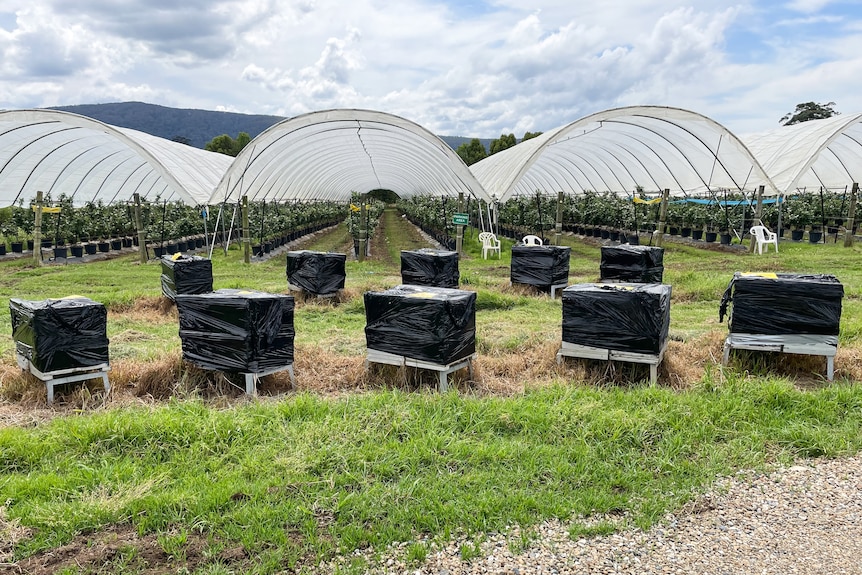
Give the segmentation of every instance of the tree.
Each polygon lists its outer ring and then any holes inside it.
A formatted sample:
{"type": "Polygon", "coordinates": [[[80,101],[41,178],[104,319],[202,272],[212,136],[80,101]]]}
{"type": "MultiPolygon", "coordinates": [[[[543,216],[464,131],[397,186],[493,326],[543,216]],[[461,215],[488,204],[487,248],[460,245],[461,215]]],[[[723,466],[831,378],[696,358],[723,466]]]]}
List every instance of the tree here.
{"type": "Polygon", "coordinates": [[[532,132],[526,131],[522,140],[522,142],[539,136],[543,134],[544,133],[540,131],[538,132],[532,132]]]}
{"type": "Polygon", "coordinates": [[[829,102],[825,104],[821,104],[812,102],[797,104],[794,112],[786,114],[778,121],[783,125],[792,125],[811,120],[823,119],[841,114],[834,109],[835,102],[829,102]]]}
{"type": "Polygon", "coordinates": [[[219,153],[235,157],[249,143],[251,139],[248,133],[244,132],[240,132],[235,140],[227,134],[223,134],[215,137],[204,146],[206,150],[219,153]]]}
{"type": "Polygon", "coordinates": [[[473,164],[487,157],[487,152],[484,146],[478,138],[474,138],[470,142],[459,145],[456,152],[468,166],[473,164]]]}
{"type": "Polygon", "coordinates": [[[500,138],[492,140],[490,147],[490,154],[492,155],[496,153],[511,147],[515,146],[517,142],[514,135],[510,133],[509,135],[501,134],[500,138]]]}

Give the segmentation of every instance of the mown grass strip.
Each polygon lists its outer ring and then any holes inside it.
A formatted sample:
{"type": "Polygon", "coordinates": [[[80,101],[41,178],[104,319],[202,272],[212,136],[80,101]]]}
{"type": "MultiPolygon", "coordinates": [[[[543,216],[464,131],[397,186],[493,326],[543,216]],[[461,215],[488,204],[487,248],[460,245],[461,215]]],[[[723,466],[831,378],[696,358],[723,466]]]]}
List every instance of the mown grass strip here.
{"type": "Polygon", "coordinates": [[[250,553],[275,552],[280,566],[294,567],[301,557],[324,558],[361,547],[413,539],[418,533],[444,539],[455,533],[496,531],[513,524],[529,525],[546,518],[626,511],[643,528],[722,474],[800,457],[833,456],[854,452],[862,446],[862,387],[839,384],[803,393],[784,380],[750,381],[738,379],[721,383],[711,380],[686,393],[653,387],[627,389],[556,386],[513,398],[484,398],[380,392],[334,401],[306,395],[219,411],[197,402],[178,402],[152,409],[127,409],[59,419],[33,429],[0,430],[0,494],[12,516],[35,532],[15,550],[19,557],[59,546],[77,533],[116,523],[131,523],[143,534],[176,529],[208,533],[222,543],[242,545],[250,553]]]}

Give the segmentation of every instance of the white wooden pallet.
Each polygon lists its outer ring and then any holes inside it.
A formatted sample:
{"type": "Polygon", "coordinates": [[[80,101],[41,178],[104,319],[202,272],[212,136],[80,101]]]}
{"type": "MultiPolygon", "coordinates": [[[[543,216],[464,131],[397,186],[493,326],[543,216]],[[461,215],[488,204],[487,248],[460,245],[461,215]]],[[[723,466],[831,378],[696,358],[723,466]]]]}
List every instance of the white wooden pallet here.
{"type": "Polygon", "coordinates": [[[473,378],[473,370],[472,363],[476,357],[476,354],[449,364],[438,364],[395,354],[372,349],[367,349],[366,371],[372,363],[376,363],[399,366],[400,367],[411,367],[430,370],[438,372],[438,392],[443,393],[448,390],[448,375],[465,367],[468,368],[469,377],[473,378]]]}
{"type": "Polygon", "coordinates": [[[110,385],[107,373],[110,369],[109,363],[103,363],[92,366],[44,372],[38,370],[26,357],[16,352],[16,361],[21,369],[30,373],[45,383],[47,391],[47,401],[49,405],[53,403],[55,386],[75,382],[101,378],[106,395],[110,390],[110,385]]]}
{"type": "Polygon", "coordinates": [[[293,367],[293,363],[286,366],[278,367],[260,372],[250,373],[241,372],[244,376],[246,388],[246,394],[252,396],[257,396],[257,384],[261,378],[281,371],[288,371],[292,387],[296,387],[296,381],[293,367]]]}
{"type": "Polygon", "coordinates": [[[728,365],[731,349],[739,349],[808,355],[821,355],[827,358],[826,380],[832,381],[834,376],[834,360],[837,350],[837,336],[832,336],[805,334],[770,335],[735,333],[730,333],[727,337],[724,344],[722,365],[728,365]]]}
{"type": "MultiPolygon", "coordinates": [[[[550,296],[553,300],[557,291],[565,289],[569,285],[566,283],[561,284],[554,284],[550,285],[550,296]]],[[[510,282],[512,286],[517,285],[527,285],[532,287],[541,289],[544,286],[540,286],[532,284],[528,284],[517,282],[510,282]]]]}
{"type": "Polygon", "coordinates": [[[314,296],[320,299],[332,298],[336,296],[340,290],[331,293],[323,294],[314,294],[298,286],[296,286],[288,282],[288,287],[289,291],[294,291],[314,296]]]}
{"type": "Polygon", "coordinates": [[[562,363],[563,356],[585,359],[592,359],[608,361],[622,361],[626,362],[648,364],[650,368],[650,380],[653,385],[657,382],[658,366],[661,362],[667,346],[667,341],[658,354],[647,354],[613,350],[581,345],[563,341],[557,355],[557,363],[562,363]]]}

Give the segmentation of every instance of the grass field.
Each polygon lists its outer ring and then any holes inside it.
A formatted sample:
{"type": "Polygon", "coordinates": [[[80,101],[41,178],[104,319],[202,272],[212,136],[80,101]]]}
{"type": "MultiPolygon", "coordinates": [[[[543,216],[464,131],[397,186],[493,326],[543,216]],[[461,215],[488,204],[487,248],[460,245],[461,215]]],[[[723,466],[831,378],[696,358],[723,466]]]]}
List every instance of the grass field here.
{"type": "MultiPolygon", "coordinates": [[[[528,529],[548,517],[570,522],[572,537],[603,533],[628,524],[647,527],[722,476],[743,468],[759,468],[807,457],[834,457],[857,452],[862,444],[861,247],[781,243],[781,253],[761,256],[666,244],[665,282],[673,285],[670,343],[657,385],[646,384],[646,367],[571,360],[557,367],[554,356],[561,337],[561,302],[509,285],[508,243],[504,241],[502,259],[483,260],[474,232],[465,239],[466,253],[460,264],[463,288],[477,291],[477,373],[473,382],[456,373],[453,393],[435,394],[432,376],[381,369],[365,373],[362,292],[400,284],[397,250],[423,246],[421,236],[394,213],[385,213],[368,262],[348,262],[346,289],[338,301],[297,301],[296,390],[281,375],[264,378],[259,399],[245,399],[231,377],[196,370],[182,364],[175,311],[161,301],[157,263],[138,264],[134,255],[85,265],[31,267],[24,261],[0,262],[0,297],[34,299],[80,294],[107,304],[114,392],[106,399],[96,386],[58,391],[58,405],[46,409],[44,386],[21,375],[14,364],[8,313],[0,321],[0,399],[0,572],[53,573],[248,573],[313,572],[323,562],[358,549],[406,541],[405,558],[418,565],[431,543],[466,534],[474,540],[514,525],[528,529]],[[835,274],[846,290],[834,384],[823,382],[823,359],[738,352],[728,368],[718,366],[726,326],[718,323],[718,302],[734,271],[785,271],[835,274]],[[613,517],[614,521],[587,522],[589,516],[613,517]]],[[[286,292],[284,256],[244,266],[239,251],[214,252],[214,286],[286,292]]],[[[572,251],[570,284],[598,279],[598,245],[566,236],[572,251]]],[[[351,241],[340,227],[309,239],[303,247],[345,250],[351,241]]],[[[369,565],[348,559],[337,570],[358,573],[369,565]]]]}

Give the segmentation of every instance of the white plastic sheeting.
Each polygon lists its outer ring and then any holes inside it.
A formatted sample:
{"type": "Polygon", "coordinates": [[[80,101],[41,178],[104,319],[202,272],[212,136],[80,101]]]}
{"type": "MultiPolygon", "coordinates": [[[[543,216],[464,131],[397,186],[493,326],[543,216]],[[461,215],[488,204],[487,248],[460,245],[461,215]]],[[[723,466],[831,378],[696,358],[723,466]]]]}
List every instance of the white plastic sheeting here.
{"type": "Polygon", "coordinates": [[[818,190],[822,187],[832,189],[842,189],[862,181],[862,114],[832,116],[826,119],[809,121],[761,133],[743,136],[743,140],[782,193],[790,193],[800,190],[818,190]]]}
{"type": "Polygon", "coordinates": [[[375,189],[390,189],[404,199],[418,195],[457,196],[459,192],[482,199],[488,199],[481,186],[457,154],[442,140],[417,124],[400,117],[377,111],[341,109],[310,113],[280,122],[258,135],[241,152],[212,195],[210,203],[234,202],[246,194],[251,201],[323,200],[347,201],[353,192],[365,193],[375,189]]]}
{"type": "Polygon", "coordinates": [[[594,114],[493,155],[471,166],[471,170],[488,193],[502,201],[517,195],[564,192],[581,193],[585,191],[631,193],[639,186],[648,191],[670,190],[676,196],[703,193],[716,189],[749,190],[764,184],[773,194],[777,191],[758,162],[742,142],[726,128],[705,116],[678,108],[639,106],[613,109],[594,114]]]}
{"type": "Polygon", "coordinates": [[[190,205],[203,204],[208,200],[218,181],[231,164],[233,157],[206,151],[133,130],[110,126],[92,119],[66,112],[45,110],[0,111],[0,205],[7,206],[21,199],[28,203],[40,190],[57,198],[61,193],[71,197],[74,204],[81,205],[89,201],[101,200],[106,203],[129,200],[135,192],[145,199],[179,200],[190,205]]]}

